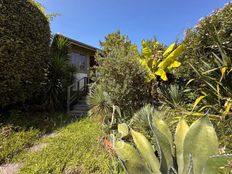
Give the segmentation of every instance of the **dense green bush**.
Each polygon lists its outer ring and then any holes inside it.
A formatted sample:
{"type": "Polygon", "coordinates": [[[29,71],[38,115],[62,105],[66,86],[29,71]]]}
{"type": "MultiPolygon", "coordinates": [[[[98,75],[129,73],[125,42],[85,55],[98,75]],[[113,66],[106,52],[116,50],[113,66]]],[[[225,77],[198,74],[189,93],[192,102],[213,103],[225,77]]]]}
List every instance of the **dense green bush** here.
{"type": "Polygon", "coordinates": [[[228,3],[230,4],[226,4],[224,8],[215,11],[210,15],[206,17],[199,21],[195,27],[196,28],[186,30],[186,35],[184,40],[185,48],[185,58],[195,64],[199,64],[201,59],[202,59],[208,62],[212,62],[213,61],[212,56],[212,52],[218,55],[219,54],[219,50],[217,45],[215,42],[215,31],[216,31],[222,43],[222,45],[228,55],[231,56],[232,54],[232,50],[230,49],[232,46],[232,3],[228,3]]]}
{"type": "Polygon", "coordinates": [[[140,64],[137,60],[138,52],[136,48],[130,41],[128,41],[126,36],[120,36],[120,32],[116,32],[107,36],[105,42],[101,42],[103,47],[103,53],[97,55],[97,62],[99,66],[96,69],[97,79],[97,83],[101,85],[104,90],[109,96],[113,104],[121,108],[124,112],[129,113],[138,109],[145,103],[150,102],[150,95],[147,84],[143,83],[145,82],[147,72],[140,64]],[[114,42],[113,36],[116,36],[116,38],[121,38],[119,42],[114,42]],[[110,49],[104,49],[109,47],[107,46],[110,45],[110,49]]]}
{"type": "Polygon", "coordinates": [[[47,67],[47,61],[49,57],[50,31],[48,18],[44,14],[32,1],[28,0],[21,1],[15,0],[2,0],[0,3],[0,21],[1,25],[0,28],[0,97],[0,107],[1,107],[18,102],[23,102],[33,94],[39,87],[44,78],[45,70],[47,67]]]}

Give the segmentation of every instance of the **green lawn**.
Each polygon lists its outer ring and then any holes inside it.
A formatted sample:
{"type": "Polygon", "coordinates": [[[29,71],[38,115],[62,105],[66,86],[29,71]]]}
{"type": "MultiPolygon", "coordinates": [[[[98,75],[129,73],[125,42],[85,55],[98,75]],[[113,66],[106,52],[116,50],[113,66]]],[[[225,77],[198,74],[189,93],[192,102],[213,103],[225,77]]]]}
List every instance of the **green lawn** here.
{"type": "Polygon", "coordinates": [[[83,119],[85,120],[78,121],[58,130],[57,131],[57,135],[53,137],[43,138],[38,142],[42,143],[46,143],[48,145],[41,151],[35,152],[31,152],[27,150],[14,157],[13,162],[18,162],[23,164],[23,167],[21,169],[20,174],[37,173],[45,174],[46,173],[52,173],[57,174],[67,172],[66,171],[86,174],[95,173],[103,174],[116,173],[116,164],[101,145],[99,139],[101,138],[102,134],[101,126],[93,120],[87,119],[83,119]]]}
{"type": "Polygon", "coordinates": [[[47,173],[56,174],[66,173],[71,174],[77,173],[86,174],[94,173],[105,174],[113,174],[120,173],[117,161],[112,155],[111,157],[102,145],[101,138],[104,136],[101,125],[95,121],[89,118],[84,118],[81,120],[73,122],[65,114],[55,114],[51,115],[47,118],[45,118],[39,114],[28,114],[26,115],[14,113],[4,120],[0,120],[0,165],[6,163],[14,163],[19,164],[23,167],[20,168],[19,174],[43,174],[47,173]],[[41,149],[35,152],[29,148],[33,147],[37,144],[45,146],[41,149]],[[42,136],[51,134],[51,133],[56,136],[42,136]]]}

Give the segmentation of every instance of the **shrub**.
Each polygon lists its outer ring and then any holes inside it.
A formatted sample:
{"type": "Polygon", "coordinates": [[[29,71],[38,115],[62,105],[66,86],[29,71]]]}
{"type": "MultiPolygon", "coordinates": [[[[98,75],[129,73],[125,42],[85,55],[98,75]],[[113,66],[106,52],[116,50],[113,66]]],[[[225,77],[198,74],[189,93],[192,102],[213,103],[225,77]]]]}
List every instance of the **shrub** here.
{"type": "MultiPolygon", "coordinates": [[[[206,17],[199,21],[195,28],[186,30],[186,35],[184,41],[185,49],[184,54],[185,52],[185,59],[196,65],[197,65],[201,64],[200,60],[202,59],[208,62],[208,63],[213,62],[212,53],[212,52],[218,55],[220,54],[217,44],[215,42],[215,38],[213,33],[216,31],[220,39],[221,39],[222,45],[228,55],[231,56],[232,52],[230,48],[232,47],[232,26],[231,28],[232,22],[232,3],[228,3],[230,4],[226,4],[224,8],[215,11],[210,15],[206,17]]],[[[186,73],[186,69],[185,67],[185,71],[186,73]]]]}
{"type": "Polygon", "coordinates": [[[0,107],[3,107],[7,105],[25,101],[25,99],[29,98],[39,87],[44,78],[45,69],[47,68],[47,61],[49,57],[50,31],[49,22],[47,18],[37,6],[29,0],[20,1],[16,0],[2,0],[0,3],[0,12],[1,10],[0,21],[1,25],[0,30],[0,94],[0,107]]]}
{"type": "Polygon", "coordinates": [[[102,46],[102,51],[96,55],[98,65],[95,70],[97,75],[96,80],[97,84],[100,84],[102,88],[107,94],[111,100],[112,104],[117,106],[122,109],[124,113],[130,114],[130,112],[139,109],[143,104],[151,101],[148,86],[144,83],[146,78],[147,72],[141,65],[137,60],[137,58],[139,55],[137,48],[128,40],[127,36],[120,35],[120,32],[118,32],[107,35],[104,42],[100,42],[102,46]]]}
{"type": "Polygon", "coordinates": [[[131,111],[139,109],[144,103],[150,102],[150,94],[148,90],[148,86],[144,83],[145,81],[147,71],[142,67],[136,59],[137,54],[133,51],[129,51],[129,53],[125,55],[125,50],[122,48],[117,48],[112,51],[104,57],[96,57],[99,65],[96,69],[97,73],[99,74],[97,78],[97,82],[102,86],[104,90],[109,96],[113,104],[117,106],[122,109],[126,113],[130,113],[131,111]]]}

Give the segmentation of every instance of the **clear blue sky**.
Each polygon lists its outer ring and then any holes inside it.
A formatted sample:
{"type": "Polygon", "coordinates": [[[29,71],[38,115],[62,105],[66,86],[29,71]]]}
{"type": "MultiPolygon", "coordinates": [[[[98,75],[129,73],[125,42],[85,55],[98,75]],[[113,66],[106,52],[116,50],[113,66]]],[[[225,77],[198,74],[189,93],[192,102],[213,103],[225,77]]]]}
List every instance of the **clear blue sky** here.
{"type": "Polygon", "coordinates": [[[215,9],[223,7],[225,3],[229,2],[229,0],[39,0],[47,9],[49,13],[54,12],[62,15],[55,18],[51,23],[51,28],[53,33],[61,33],[64,35],[93,46],[99,47],[99,40],[103,40],[106,35],[117,30],[120,30],[122,34],[128,35],[130,40],[140,46],[141,39],[150,39],[156,36],[159,41],[168,45],[177,39],[182,39],[185,29],[189,27],[193,27],[201,17],[203,17],[209,14],[215,9]]]}

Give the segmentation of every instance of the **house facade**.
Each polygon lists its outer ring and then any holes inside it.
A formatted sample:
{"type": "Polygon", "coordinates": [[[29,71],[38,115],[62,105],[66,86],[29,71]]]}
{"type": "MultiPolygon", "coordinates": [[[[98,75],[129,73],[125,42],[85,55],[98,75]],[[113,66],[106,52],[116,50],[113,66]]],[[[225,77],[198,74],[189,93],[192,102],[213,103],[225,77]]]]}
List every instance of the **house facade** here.
{"type": "Polygon", "coordinates": [[[85,77],[89,78],[90,74],[90,68],[96,65],[95,55],[98,49],[98,48],[91,46],[81,42],[77,41],[65,36],[58,34],[56,34],[56,35],[64,37],[69,41],[70,45],[69,56],[70,54],[70,64],[74,65],[77,69],[77,73],[75,74],[74,75],[75,80],[77,81],[85,77]]]}

